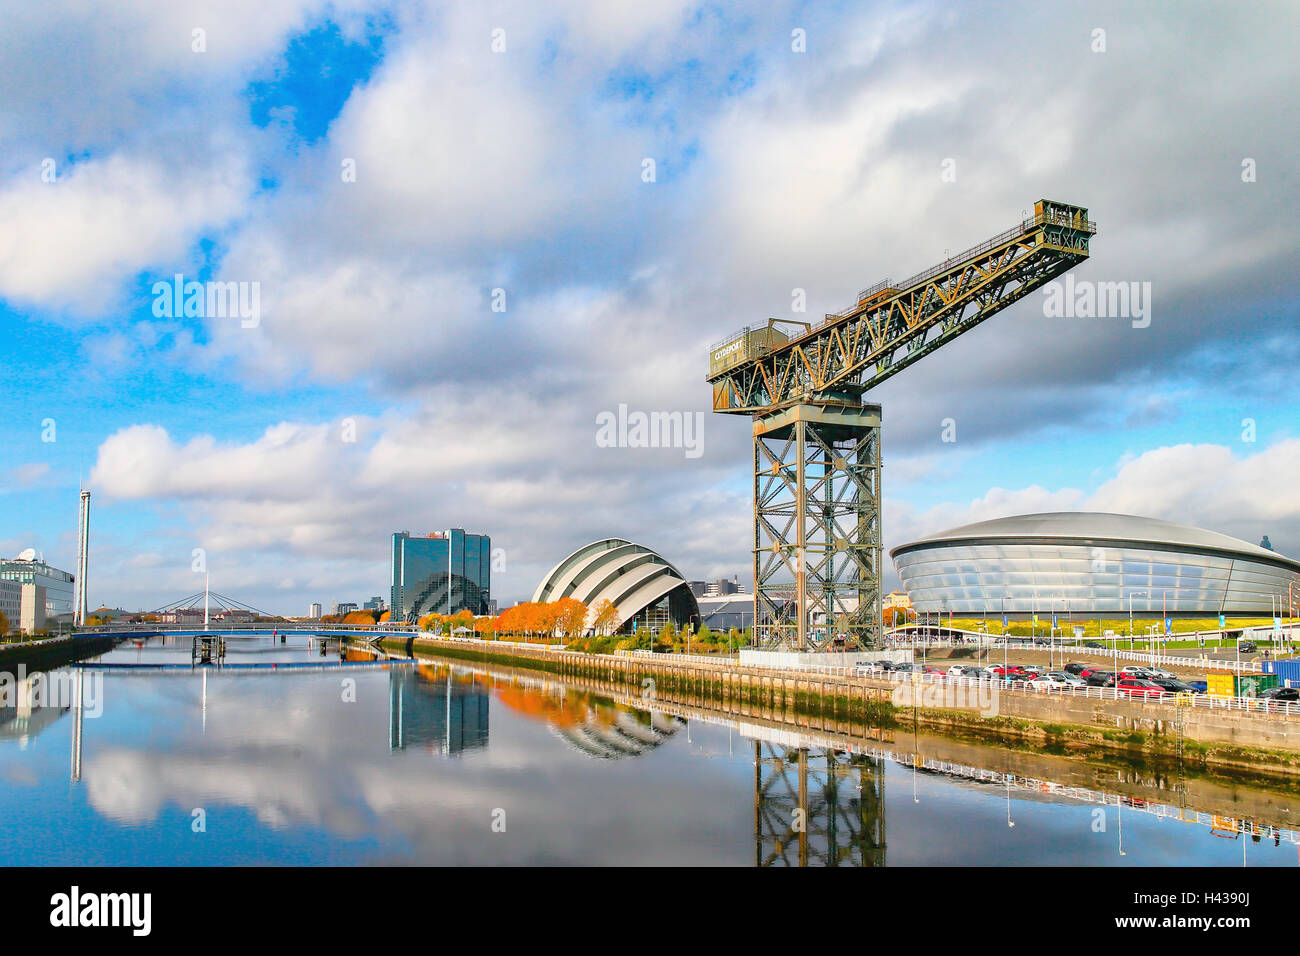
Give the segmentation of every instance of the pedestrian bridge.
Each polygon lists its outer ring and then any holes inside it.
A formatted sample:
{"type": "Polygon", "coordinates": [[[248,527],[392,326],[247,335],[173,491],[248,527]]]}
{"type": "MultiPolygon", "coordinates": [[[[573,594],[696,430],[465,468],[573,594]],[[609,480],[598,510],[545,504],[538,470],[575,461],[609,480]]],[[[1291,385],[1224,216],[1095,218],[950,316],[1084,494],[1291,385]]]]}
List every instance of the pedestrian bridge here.
{"type": "Polygon", "coordinates": [[[193,637],[207,635],[236,636],[270,636],[278,634],[300,634],[318,637],[359,637],[371,642],[387,637],[411,637],[420,633],[415,625],[400,624],[369,627],[359,627],[350,625],[291,622],[227,623],[222,622],[203,627],[190,624],[174,624],[152,623],[106,625],[79,627],[74,630],[74,637],[93,636],[132,639],[160,636],[193,637]]]}

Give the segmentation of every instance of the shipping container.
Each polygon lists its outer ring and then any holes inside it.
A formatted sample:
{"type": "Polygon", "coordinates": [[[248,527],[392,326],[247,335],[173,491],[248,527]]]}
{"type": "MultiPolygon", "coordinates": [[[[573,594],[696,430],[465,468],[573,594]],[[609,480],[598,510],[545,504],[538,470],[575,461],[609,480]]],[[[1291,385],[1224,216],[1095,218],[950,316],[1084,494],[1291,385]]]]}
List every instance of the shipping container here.
{"type": "Polygon", "coordinates": [[[1278,686],[1278,676],[1274,674],[1250,674],[1240,675],[1217,673],[1207,674],[1207,694],[1212,697],[1256,697],[1266,690],[1278,686]]]}
{"type": "Polygon", "coordinates": [[[1237,697],[1256,697],[1268,689],[1278,686],[1278,676],[1274,674],[1246,674],[1237,678],[1237,686],[1238,690],[1237,697]]]}
{"type": "Polygon", "coordinates": [[[1206,674],[1207,690],[1208,696],[1223,698],[1236,696],[1236,686],[1233,674],[1215,673],[1206,674]]]}
{"type": "Polygon", "coordinates": [[[1276,674],[1279,680],[1279,684],[1283,686],[1300,686],[1300,660],[1290,659],[1264,661],[1263,665],[1266,672],[1276,674]]]}

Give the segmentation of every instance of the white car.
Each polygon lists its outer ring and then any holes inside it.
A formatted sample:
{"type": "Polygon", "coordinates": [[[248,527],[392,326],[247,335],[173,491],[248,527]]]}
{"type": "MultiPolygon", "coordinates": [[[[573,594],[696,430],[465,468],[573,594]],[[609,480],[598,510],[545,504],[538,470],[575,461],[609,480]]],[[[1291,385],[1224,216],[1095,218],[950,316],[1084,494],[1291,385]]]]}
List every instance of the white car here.
{"type": "Polygon", "coordinates": [[[1064,687],[1079,686],[1086,686],[1086,681],[1074,675],[1069,674],[1065,672],[1056,671],[1043,674],[1036,678],[1034,683],[1041,683],[1050,686],[1060,686],[1064,687]]]}
{"type": "Polygon", "coordinates": [[[1132,665],[1123,667],[1120,672],[1120,676],[1146,679],[1155,676],[1159,676],[1157,672],[1150,668],[1143,666],[1132,665]]]}
{"type": "Polygon", "coordinates": [[[960,677],[965,676],[968,665],[954,665],[949,667],[946,673],[948,677],[960,677]]]}

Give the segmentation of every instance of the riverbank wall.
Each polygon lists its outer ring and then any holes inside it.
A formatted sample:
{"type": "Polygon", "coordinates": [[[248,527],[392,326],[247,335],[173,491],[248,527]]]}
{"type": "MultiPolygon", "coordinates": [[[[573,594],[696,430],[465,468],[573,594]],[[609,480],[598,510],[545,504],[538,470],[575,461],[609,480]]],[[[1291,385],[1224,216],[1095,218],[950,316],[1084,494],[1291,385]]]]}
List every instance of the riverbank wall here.
{"type": "Polygon", "coordinates": [[[96,635],[75,637],[67,636],[31,641],[24,641],[0,645],[0,670],[10,671],[22,664],[30,670],[50,670],[109,651],[116,644],[116,638],[96,635]]]}
{"type": "Polygon", "coordinates": [[[1064,751],[1095,751],[1176,759],[1188,766],[1251,776],[1300,777],[1300,716],[1185,707],[1166,702],[1040,694],[999,689],[993,700],[936,701],[938,694],[920,694],[900,706],[898,685],[888,681],[822,673],[744,667],[727,658],[674,660],[672,655],[594,655],[502,642],[417,637],[383,642],[384,647],[405,653],[426,652],[449,658],[521,666],[559,676],[594,680],[650,700],[659,698],[703,706],[718,706],[740,715],[770,718],[777,715],[788,722],[866,736],[877,728],[903,723],[949,735],[1064,751]]]}

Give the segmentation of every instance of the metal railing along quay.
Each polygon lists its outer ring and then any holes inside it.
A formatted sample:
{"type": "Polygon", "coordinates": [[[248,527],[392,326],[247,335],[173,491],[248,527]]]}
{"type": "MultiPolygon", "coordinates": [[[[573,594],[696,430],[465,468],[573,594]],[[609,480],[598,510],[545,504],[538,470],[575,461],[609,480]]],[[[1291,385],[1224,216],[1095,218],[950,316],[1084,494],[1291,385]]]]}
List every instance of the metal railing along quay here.
{"type": "MultiPolygon", "coordinates": [[[[1257,697],[1229,697],[1150,690],[1141,694],[1131,694],[1114,687],[1039,684],[1016,679],[990,680],[931,673],[885,671],[865,665],[841,666],[806,665],[789,671],[798,674],[833,676],[858,680],[875,679],[899,685],[904,683],[994,688],[1000,693],[1017,693],[1031,696],[1052,695],[1115,701],[1153,702],[1171,706],[1230,711],[1259,715],[1278,715],[1300,718],[1300,703],[1257,697]]],[[[619,656],[649,663],[678,664],[708,664],[720,671],[743,669],[738,660],[718,655],[657,654],[647,651],[631,651],[619,656]]],[[[548,646],[461,638],[457,642],[499,646],[503,645],[536,648],[548,646]]],[[[563,647],[552,645],[550,649],[565,651],[563,647]]]]}
{"type": "Polygon", "coordinates": [[[833,676],[867,678],[899,684],[905,683],[997,688],[1000,693],[1011,692],[1032,696],[1051,695],[1116,700],[1148,701],[1198,709],[1241,711],[1247,713],[1300,716],[1300,702],[1279,701],[1271,698],[1223,696],[1150,690],[1139,693],[1127,693],[1116,687],[1057,685],[1014,679],[994,680],[929,673],[887,671],[862,667],[833,667],[812,665],[801,669],[833,676]]]}

